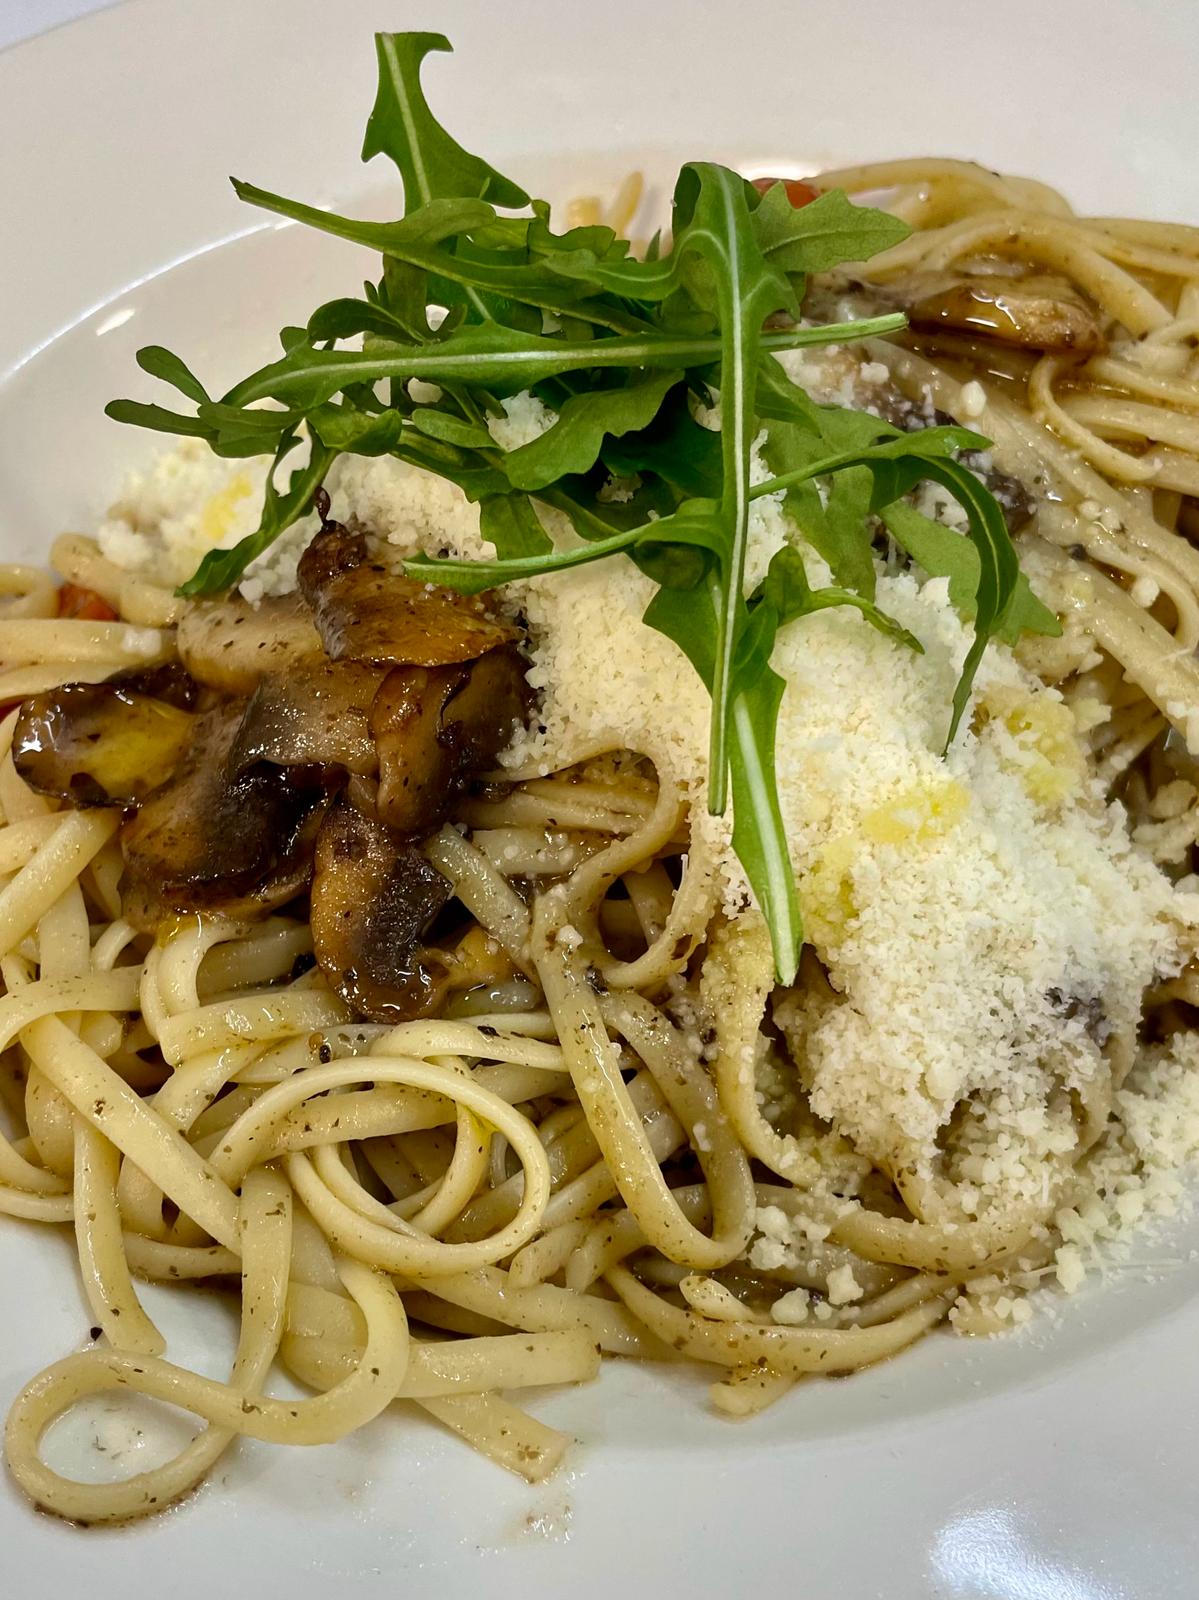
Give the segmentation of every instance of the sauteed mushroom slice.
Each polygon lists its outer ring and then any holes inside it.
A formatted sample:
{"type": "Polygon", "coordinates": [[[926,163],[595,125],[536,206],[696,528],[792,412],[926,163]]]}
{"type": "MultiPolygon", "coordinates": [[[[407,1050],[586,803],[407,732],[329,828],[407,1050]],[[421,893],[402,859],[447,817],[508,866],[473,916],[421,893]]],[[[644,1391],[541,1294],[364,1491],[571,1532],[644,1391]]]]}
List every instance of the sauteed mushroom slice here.
{"type": "Polygon", "coordinates": [[[127,668],[110,675],[104,683],[151,697],[184,711],[194,711],[200,698],[200,687],[182,664],[176,661],[168,661],[154,666],[127,668]]]}
{"type": "Polygon", "coordinates": [[[329,657],[377,664],[439,666],[471,660],[518,637],[516,628],[490,614],[484,600],[409,579],[372,553],[363,534],[332,523],[326,525],[305,550],[298,567],[299,586],[312,608],[317,630],[329,657]]]}
{"type": "Polygon", "coordinates": [[[491,766],[526,713],[529,702],[523,662],[515,650],[505,646],[459,666],[396,668],[387,675],[373,703],[370,726],[378,751],[379,773],[378,809],[381,819],[402,834],[417,835],[432,831],[445,817],[452,801],[470,777],[491,766]]]}
{"type": "Polygon", "coordinates": [[[179,762],[193,733],[196,686],[176,664],[120,674],[98,683],[71,683],[29,698],[22,705],[14,730],[12,750],[15,769],[32,788],[61,799],[78,808],[135,805],[158,787],[179,762]]]}
{"type": "Polygon", "coordinates": [[[232,771],[242,773],[260,762],[286,767],[311,765],[337,768],[362,776],[374,776],[379,762],[369,723],[372,703],[388,671],[355,663],[323,661],[298,664],[294,671],[264,677],[251,697],[230,753],[232,771]]]}
{"type": "Polygon", "coordinates": [[[322,659],[322,647],[309,610],[302,597],[295,593],[265,599],[256,607],[237,596],[195,603],[186,608],[177,630],[177,649],[186,668],[199,682],[232,695],[249,695],[266,674],[279,674],[322,659]]]}
{"type": "Polygon", "coordinates": [[[1044,352],[1090,354],[1103,347],[1103,334],[1094,311],[1067,283],[1051,277],[1011,277],[1000,274],[984,273],[913,281],[902,298],[912,326],[917,329],[951,331],[975,336],[1011,346],[1044,352]]]}
{"type": "Polygon", "coordinates": [[[226,702],[196,719],[186,755],[172,778],[150,795],[122,831],[121,841],[129,880],[125,914],[140,927],[152,929],[174,915],[202,910],[243,918],[264,914],[301,891],[309,879],[316,833],[329,803],[329,792],[314,769],[262,767],[239,776],[230,771],[229,756],[242,719],[244,702],[226,702]]]}
{"type": "Polygon", "coordinates": [[[337,801],[324,821],[317,842],[310,915],[316,959],[331,984],[358,1014],[376,1022],[394,1023],[426,1014],[436,1005],[446,982],[446,968],[439,952],[422,947],[420,940],[451,894],[449,885],[413,844],[402,839],[376,819],[362,814],[344,797],[337,801]]]}

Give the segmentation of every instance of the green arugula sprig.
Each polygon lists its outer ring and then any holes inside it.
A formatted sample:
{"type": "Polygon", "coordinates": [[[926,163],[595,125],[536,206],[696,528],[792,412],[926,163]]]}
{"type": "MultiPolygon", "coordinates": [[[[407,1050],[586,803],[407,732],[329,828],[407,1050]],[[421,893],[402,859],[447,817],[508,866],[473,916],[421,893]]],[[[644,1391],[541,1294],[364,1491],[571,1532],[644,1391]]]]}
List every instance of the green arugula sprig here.
{"type": "Polygon", "coordinates": [[[921,645],[874,604],[873,517],[930,572],[948,574],[952,599],[975,620],[975,637],[955,693],[947,745],[957,730],[986,641],[997,632],[1057,626],[1021,580],[1001,512],[977,478],[952,457],[987,442],[959,427],[904,434],[874,416],[814,404],[773,359],[773,351],[880,336],[904,325],[900,315],[812,328],[799,321],[806,276],[889,248],[908,232],[899,220],[831,192],[796,210],[779,184],[763,195],[727,167],[688,163],[675,186],[670,250],[655,243],[641,260],[604,225],[553,232],[549,207],[453,140],[432,115],[420,79],[425,57],[451,47],[439,34],[377,35],[379,80],[362,156],[387,155],[399,169],[406,204],[401,220],[378,223],[342,217],[234,180],[241,199],[383,255],[380,280],[316,309],[305,327],[282,330],[282,355],[214,399],[178,357],[156,346],[138,353],[143,370],[177,389],[193,410],[114,400],[108,415],[151,429],[205,439],[218,455],[274,457],[260,527],[232,550],[211,551],[181,593],[200,596],[229,588],[282,531],[308,512],[332,462],[341,454],[391,455],[449,479],[479,505],[481,530],[497,551],[494,561],[413,558],[408,572],[471,593],[624,553],[658,586],[644,620],[679,645],[712,695],[708,805],[719,814],[734,800],[734,845],[770,926],[780,980],[793,978],[802,944],[802,925],[777,792],[773,750],[784,683],[769,665],[778,631],[823,608],[849,607],[906,649],[921,645]],[[745,571],[751,501],[784,492],[799,528],[832,569],[833,584],[813,590],[795,547],[777,552],[761,585],[746,594],[745,571]],[[507,452],[488,428],[506,398],[531,388],[556,415],[543,436],[507,452]],[[940,483],[966,510],[968,541],[920,518],[904,498],[924,478],[940,483]],[[539,507],[562,513],[579,538],[572,549],[555,548],[539,507]],[[751,451],[764,425],[771,481],[751,483],[751,451]],[[274,477],[306,433],[310,452],[281,491],[274,477]],[[697,411],[719,400],[719,430],[702,425],[697,411]]]}

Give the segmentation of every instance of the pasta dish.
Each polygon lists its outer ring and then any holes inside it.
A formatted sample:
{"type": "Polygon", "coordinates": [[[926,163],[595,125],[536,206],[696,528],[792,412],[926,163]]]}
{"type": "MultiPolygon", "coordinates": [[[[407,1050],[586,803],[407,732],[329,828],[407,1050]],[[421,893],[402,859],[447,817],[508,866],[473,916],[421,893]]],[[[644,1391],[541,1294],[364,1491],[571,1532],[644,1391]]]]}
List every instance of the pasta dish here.
{"type": "Polygon", "coordinates": [[[238,1436],[298,1445],[337,1440],[397,1404],[416,1407],[530,1482],[551,1473],[571,1441],[516,1403],[520,1391],[595,1378],[603,1357],[702,1364],[717,1412],[747,1419],[804,1382],[876,1364],[939,1328],[975,1335],[1018,1327],[1147,1221],[1176,1211],[1199,1143],[1199,349],[1199,229],[1078,214],[1045,185],[957,160],[901,160],[779,181],[696,162],[679,174],[668,235],[639,238],[639,182],[559,219],[438,126],[419,84],[435,35],[380,35],[378,92],[363,153],[394,160],[404,187],[400,221],[361,223],[238,183],[243,199],[382,255],[382,278],[281,334],[282,355],[220,396],[162,346],[138,357],[181,407],[122,399],[109,414],[177,438],[90,533],[59,536],[47,570],[3,566],[0,632],[0,1213],[73,1232],[92,1338],[30,1379],[9,1411],[4,1447],[15,1482],[43,1509],[86,1524],[145,1516],[194,1489],[238,1436]],[[119,1481],[78,1483],[46,1460],[42,1435],[78,1401],[120,1389],[182,1409],[198,1430],[176,1456],[119,1481]],[[141,1285],[210,1282],[240,1298],[240,1336],[223,1382],[174,1364],[141,1285]],[[306,1392],[277,1397],[280,1370],[306,1392]]]}

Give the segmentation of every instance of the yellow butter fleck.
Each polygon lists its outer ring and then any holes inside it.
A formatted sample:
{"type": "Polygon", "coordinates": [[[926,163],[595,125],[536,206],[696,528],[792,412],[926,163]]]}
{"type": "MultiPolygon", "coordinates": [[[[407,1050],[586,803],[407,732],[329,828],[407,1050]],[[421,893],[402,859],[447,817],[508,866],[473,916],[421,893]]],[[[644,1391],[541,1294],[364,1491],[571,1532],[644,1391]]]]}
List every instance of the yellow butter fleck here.
{"type": "Polygon", "coordinates": [[[201,540],[216,547],[224,540],[232,529],[238,503],[248,497],[253,490],[248,474],[238,473],[231,478],[225,486],[208,499],[201,513],[198,526],[201,540]]]}
{"type": "Polygon", "coordinates": [[[992,689],[985,700],[980,721],[995,721],[1012,739],[1000,744],[1000,757],[1011,770],[1017,771],[1030,798],[1045,810],[1055,808],[1080,787],[1085,775],[1085,759],[1078,735],[1078,725],[1068,705],[1044,694],[1033,695],[1023,690],[1009,687],[992,689]]]}
{"type": "Polygon", "coordinates": [[[931,839],[947,832],[959,822],[969,810],[970,796],[966,788],[955,780],[923,780],[906,788],[891,802],[868,813],[861,824],[863,834],[874,843],[900,844],[931,839]]]}
{"type": "Polygon", "coordinates": [[[855,853],[855,843],[848,835],[831,840],[820,852],[812,868],[804,877],[799,888],[806,937],[820,950],[826,950],[839,944],[846,930],[858,913],[851,882],[851,871],[855,853]]]}
{"type": "Polygon", "coordinates": [[[853,861],[865,843],[915,848],[948,832],[967,815],[970,805],[969,791],[956,780],[923,779],[902,789],[891,801],[864,814],[855,833],[837,836],[823,847],[801,885],[801,901],[808,935],[817,948],[827,949],[838,944],[858,912],[852,881],[853,861]]]}

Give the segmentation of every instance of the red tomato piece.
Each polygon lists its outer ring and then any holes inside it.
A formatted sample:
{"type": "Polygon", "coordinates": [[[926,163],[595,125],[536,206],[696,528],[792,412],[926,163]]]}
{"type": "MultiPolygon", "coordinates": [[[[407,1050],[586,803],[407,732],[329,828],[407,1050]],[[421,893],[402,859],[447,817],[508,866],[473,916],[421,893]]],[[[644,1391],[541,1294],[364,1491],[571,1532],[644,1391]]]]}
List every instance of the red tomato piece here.
{"type": "Polygon", "coordinates": [[[819,192],[812,185],[801,179],[781,179],[773,177],[762,177],[753,180],[754,187],[763,193],[777,183],[783,182],[788,198],[793,208],[799,208],[808,204],[818,198],[819,192]]]}
{"type": "Polygon", "coordinates": [[[99,593],[89,588],[71,583],[66,583],[59,589],[59,617],[95,621],[117,621],[118,614],[99,593]]]}

